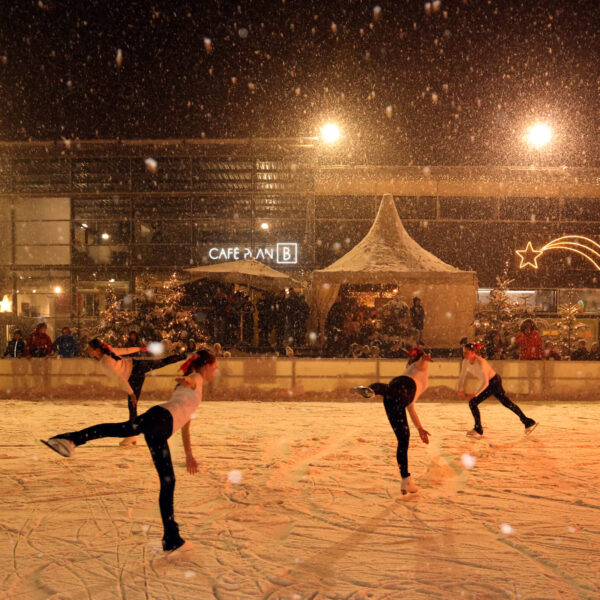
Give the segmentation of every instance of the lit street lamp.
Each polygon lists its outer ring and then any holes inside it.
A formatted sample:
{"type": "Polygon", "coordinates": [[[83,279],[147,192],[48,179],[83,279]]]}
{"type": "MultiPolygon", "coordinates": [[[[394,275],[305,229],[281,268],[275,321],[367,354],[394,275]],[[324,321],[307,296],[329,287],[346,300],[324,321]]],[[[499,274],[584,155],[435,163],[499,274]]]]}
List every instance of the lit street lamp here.
{"type": "Polygon", "coordinates": [[[339,140],[341,136],[341,132],[339,127],[334,123],[329,122],[321,128],[321,134],[320,138],[323,143],[328,144],[334,144],[339,140]]]}
{"type": "Polygon", "coordinates": [[[528,144],[538,150],[544,147],[551,141],[553,132],[551,127],[545,123],[537,122],[528,129],[526,136],[526,140],[528,144]]]}

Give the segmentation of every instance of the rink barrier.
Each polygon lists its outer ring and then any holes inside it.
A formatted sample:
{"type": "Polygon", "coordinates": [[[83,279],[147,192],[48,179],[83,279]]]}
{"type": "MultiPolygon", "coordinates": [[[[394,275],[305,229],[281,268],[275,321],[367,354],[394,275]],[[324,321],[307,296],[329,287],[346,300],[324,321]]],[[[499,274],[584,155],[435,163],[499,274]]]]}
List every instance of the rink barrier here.
{"type": "MultiPolygon", "coordinates": [[[[321,394],[332,400],[357,398],[348,394],[349,388],[377,381],[386,381],[402,373],[406,362],[392,359],[246,358],[219,358],[219,374],[213,383],[205,385],[205,399],[212,399],[292,399],[305,394],[321,394]],[[264,392],[263,396],[256,397],[256,392],[264,392]]],[[[122,398],[125,392],[116,379],[106,376],[95,360],[83,359],[5,359],[0,361],[0,398],[12,398],[122,398]]],[[[540,397],[588,397],[594,400],[600,383],[600,361],[490,361],[491,365],[501,376],[507,393],[540,397]]],[[[457,359],[436,359],[430,366],[430,389],[422,398],[434,395],[434,388],[445,388],[444,399],[454,399],[461,362],[457,359]]],[[[174,377],[181,374],[176,363],[150,373],[146,377],[144,392],[154,392],[159,396],[168,396],[174,386],[174,377]]],[[[476,392],[477,382],[469,377],[465,391],[476,392]]]]}

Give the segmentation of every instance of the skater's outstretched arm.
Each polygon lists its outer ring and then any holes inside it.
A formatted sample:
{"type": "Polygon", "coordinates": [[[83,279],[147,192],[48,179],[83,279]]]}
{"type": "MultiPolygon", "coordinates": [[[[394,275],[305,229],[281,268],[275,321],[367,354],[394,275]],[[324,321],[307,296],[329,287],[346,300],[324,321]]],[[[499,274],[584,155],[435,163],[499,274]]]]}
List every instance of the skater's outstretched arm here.
{"type": "Polygon", "coordinates": [[[119,348],[115,348],[111,347],[110,349],[112,353],[118,356],[123,356],[140,352],[145,352],[147,347],[135,347],[119,348]]]}
{"type": "Polygon", "coordinates": [[[417,429],[421,439],[425,444],[429,444],[429,437],[431,434],[423,428],[420,421],[415,408],[415,403],[413,402],[406,408],[409,414],[413,423],[417,429]]]}

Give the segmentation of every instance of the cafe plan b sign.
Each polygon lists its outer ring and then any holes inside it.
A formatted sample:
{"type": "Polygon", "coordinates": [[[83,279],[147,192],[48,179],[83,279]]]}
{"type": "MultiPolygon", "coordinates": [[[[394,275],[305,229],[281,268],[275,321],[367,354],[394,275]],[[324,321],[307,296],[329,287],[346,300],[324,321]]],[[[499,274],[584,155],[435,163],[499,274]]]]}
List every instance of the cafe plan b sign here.
{"type": "Polygon", "coordinates": [[[252,259],[264,262],[270,261],[277,264],[286,265],[298,264],[298,243],[285,242],[283,243],[277,243],[273,246],[257,247],[251,248],[240,246],[229,246],[225,247],[215,246],[210,248],[208,252],[209,259],[213,261],[230,261],[252,259]]]}

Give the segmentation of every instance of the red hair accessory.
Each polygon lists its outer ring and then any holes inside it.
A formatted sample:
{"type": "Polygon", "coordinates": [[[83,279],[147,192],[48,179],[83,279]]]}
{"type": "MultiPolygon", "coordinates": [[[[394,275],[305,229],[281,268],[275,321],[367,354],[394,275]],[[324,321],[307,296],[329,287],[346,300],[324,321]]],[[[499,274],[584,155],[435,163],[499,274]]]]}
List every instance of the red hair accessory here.
{"type": "Polygon", "coordinates": [[[196,354],[194,354],[185,362],[180,366],[179,370],[183,371],[184,374],[188,371],[190,367],[196,359],[197,358],[198,358],[196,354]]]}
{"type": "Polygon", "coordinates": [[[108,344],[104,343],[103,342],[102,347],[109,352],[112,352],[112,349],[108,344]]]}

